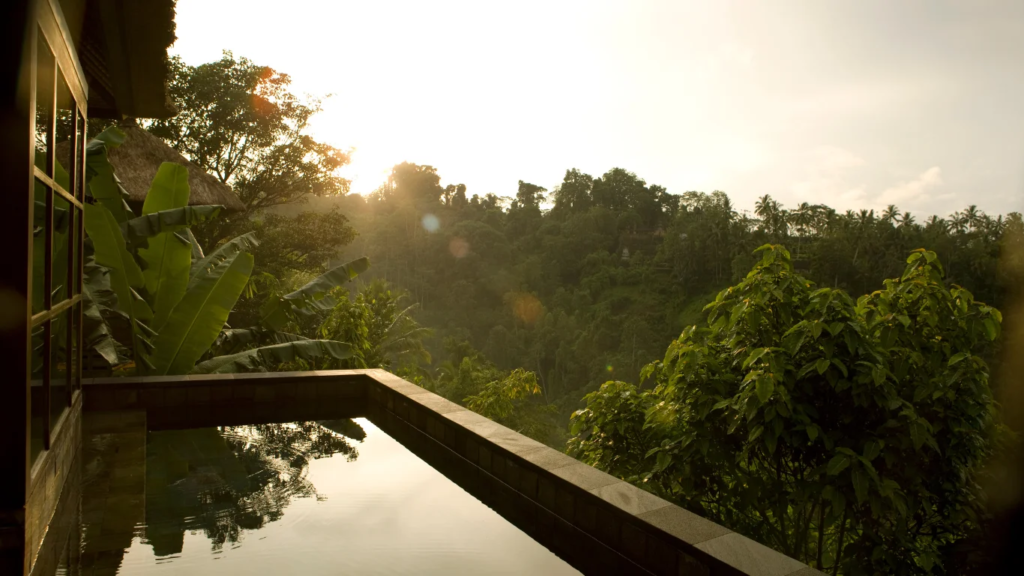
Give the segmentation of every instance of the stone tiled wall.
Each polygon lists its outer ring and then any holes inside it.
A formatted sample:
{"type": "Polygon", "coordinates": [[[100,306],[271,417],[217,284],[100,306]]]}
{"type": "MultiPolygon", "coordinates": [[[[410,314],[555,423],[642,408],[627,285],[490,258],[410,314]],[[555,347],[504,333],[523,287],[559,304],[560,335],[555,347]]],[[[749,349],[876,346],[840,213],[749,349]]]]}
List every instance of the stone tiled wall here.
{"type": "Polygon", "coordinates": [[[494,499],[497,511],[588,573],[721,574],[744,574],[770,576],[809,576],[820,572],[777,552],[548,447],[384,371],[372,374],[375,383],[370,388],[370,408],[381,412],[375,417],[386,425],[391,418],[403,421],[479,469],[478,478],[465,481],[484,494],[499,491],[503,496],[494,499]]]}
{"type": "Polygon", "coordinates": [[[34,464],[31,472],[30,489],[26,504],[25,527],[24,565],[26,573],[32,570],[38,557],[44,536],[59,518],[55,513],[64,490],[77,488],[74,482],[67,482],[69,477],[73,477],[77,466],[81,436],[82,394],[76,394],[73,405],[64,414],[56,425],[51,440],[51,449],[44,452],[34,464]]]}
{"type": "Polygon", "coordinates": [[[355,415],[365,413],[368,385],[372,380],[367,371],[349,370],[224,375],[149,377],[139,379],[119,378],[84,379],[85,409],[91,411],[146,410],[149,427],[155,429],[292,421],[300,419],[339,418],[339,410],[355,415]]]}
{"type": "Polygon", "coordinates": [[[339,412],[368,416],[390,434],[526,532],[586,573],[645,574],[736,574],[766,576],[811,576],[820,572],[483,417],[382,370],[291,373],[134,379],[102,379],[85,382],[86,410],[146,410],[151,427],[175,427],[327,417],[338,417],[339,412]]]}

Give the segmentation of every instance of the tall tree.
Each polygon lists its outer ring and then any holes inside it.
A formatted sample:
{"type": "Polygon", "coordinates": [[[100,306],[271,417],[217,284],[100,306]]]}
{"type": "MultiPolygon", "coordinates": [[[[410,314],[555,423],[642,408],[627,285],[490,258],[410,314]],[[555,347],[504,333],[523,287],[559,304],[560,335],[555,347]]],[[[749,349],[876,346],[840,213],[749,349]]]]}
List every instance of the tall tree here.
{"type": "Polygon", "coordinates": [[[195,163],[232,187],[250,212],[273,206],[297,201],[308,195],[318,196],[344,194],[349,190],[349,181],[339,176],[336,171],[350,162],[350,153],[313,139],[307,131],[310,118],[321,110],[321,101],[295,94],[288,75],[225,51],[220,60],[197,66],[188,65],[179,57],[173,57],[170,64],[169,93],[180,111],[176,117],[151,122],[147,129],[166,140],[195,163]]]}

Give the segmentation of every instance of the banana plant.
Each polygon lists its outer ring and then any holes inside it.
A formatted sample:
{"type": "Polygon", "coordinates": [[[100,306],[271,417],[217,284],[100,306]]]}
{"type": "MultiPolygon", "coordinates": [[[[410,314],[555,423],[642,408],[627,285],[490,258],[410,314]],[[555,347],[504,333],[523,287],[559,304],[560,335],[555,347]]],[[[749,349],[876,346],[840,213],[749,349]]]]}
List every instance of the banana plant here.
{"type": "MultiPolygon", "coordinates": [[[[206,255],[196,241],[188,227],[217,216],[222,207],[189,207],[188,170],[174,163],[162,163],[152,183],[139,217],[135,217],[125,202],[115,175],[106,159],[106,150],[124,140],[110,129],[90,143],[87,173],[92,176],[88,187],[92,200],[85,205],[85,222],[91,256],[86,281],[93,283],[84,290],[85,308],[90,324],[87,342],[107,360],[116,359],[118,346],[105,319],[114,316],[126,319],[131,337],[130,348],[137,375],[159,375],[260,370],[281,362],[325,358],[342,360],[352,355],[349,344],[328,340],[312,340],[290,335],[266,335],[274,331],[260,326],[249,331],[262,336],[245,341],[241,331],[226,329],[228,316],[248,283],[255,262],[251,250],[259,244],[253,233],[239,236],[206,255]],[[211,358],[211,347],[218,341],[235,341],[231,353],[211,358]]],[[[366,266],[358,263],[345,270],[333,269],[294,294],[286,295],[280,313],[295,316],[340,282],[350,280],[366,266]]]]}
{"type": "Polygon", "coordinates": [[[337,304],[337,300],[330,295],[332,289],[355,278],[370,267],[368,259],[363,257],[334,268],[291,293],[270,298],[261,306],[261,320],[267,327],[277,330],[282,330],[291,322],[297,323],[314,316],[327,313],[337,304]]]}

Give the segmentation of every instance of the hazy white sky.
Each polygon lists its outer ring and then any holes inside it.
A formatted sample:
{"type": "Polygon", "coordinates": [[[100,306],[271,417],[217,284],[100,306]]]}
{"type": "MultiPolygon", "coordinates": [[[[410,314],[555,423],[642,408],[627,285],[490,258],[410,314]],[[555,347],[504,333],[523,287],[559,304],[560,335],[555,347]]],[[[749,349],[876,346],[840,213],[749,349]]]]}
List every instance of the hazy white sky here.
{"type": "Polygon", "coordinates": [[[660,0],[502,2],[289,0],[177,0],[177,53],[192,65],[217,59],[222,48],[292,75],[295,90],[330,97],[312,129],[319,139],[356,152],[347,171],[355,192],[367,193],[383,182],[392,165],[404,161],[434,165],[446,183],[466,183],[469,193],[513,195],[520,178],[552,189],[572,166],[597,176],[613,167],[623,167],[674,192],[725,190],[741,209],[751,209],[755,198],[768,192],[788,206],[804,201],[826,203],[839,209],[879,207],[893,203],[920,216],[944,214],[974,203],[991,214],[1024,208],[1024,0],[836,0],[708,1],[660,0]]]}

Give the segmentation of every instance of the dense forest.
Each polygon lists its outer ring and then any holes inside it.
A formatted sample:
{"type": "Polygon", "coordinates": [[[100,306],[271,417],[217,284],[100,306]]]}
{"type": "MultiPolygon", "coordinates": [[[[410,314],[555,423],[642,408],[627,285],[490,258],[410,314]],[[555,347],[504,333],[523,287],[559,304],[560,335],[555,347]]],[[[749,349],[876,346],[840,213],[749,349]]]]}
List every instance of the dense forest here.
{"type": "MultiPolygon", "coordinates": [[[[946,282],[968,287],[977,299],[1000,306],[1013,284],[1013,264],[999,261],[1007,242],[1019,242],[1024,225],[1018,213],[993,218],[972,206],[945,217],[916,218],[892,205],[880,213],[870,210],[838,212],[826,206],[804,204],[788,209],[766,195],[749,212],[737,209],[724,192],[673,194],[623,169],[613,169],[598,178],[571,169],[552,191],[521,181],[516,198],[470,195],[464,185],[443,186],[434,167],[403,164],[396,166],[389,181],[371,195],[311,200],[308,204],[289,207],[290,212],[339,210],[358,234],[343,253],[368,256],[372,264],[366,276],[380,278],[408,293],[417,321],[434,331],[427,345],[435,360],[459,363],[469,354],[506,371],[521,367],[536,374],[545,399],[562,407],[560,428],[584,395],[608,379],[636,381],[642,366],[663,356],[668,343],[701,317],[703,308],[719,290],[742,279],[756,262],[755,249],[769,242],[789,247],[795,269],[817,284],[861,295],[880,288],[884,279],[900,276],[908,253],[922,246],[934,251],[945,265],[946,282]]],[[[432,367],[421,363],[392,367],[411,377],[432,378],[432,367]]]]}
{"type": "Polygon", "coordinates": [[[991,216],[972,205],[948,215],[914,216],[896,206],[842,212],[821,204],[783,205],[766,194],[750,207],[736,206],[725,192],[670,191],[620,167],[597,176],[569,168],[560,183],[519,183],[515,198],[471,190],[426,165],[401,162],[372,194],[354,195],[338,172],[351,154],[310,138],[305,129],[321,104],[291,94],[288,76],[226,53],[220,61],[193,67],[174,59],[170,87],[181,114],[143,125],[236,191],[247,210],[233,215],[187,207],[188,190],[174,188],[178,167],[161,168],[152,190],[167,189],[147,201],[140,218],[125,212],[105,158],[105,147],[119,145],[116,130],[101,133],[95,151],[90,210],[107,219],[90,217],[96,267],[107,267],[114,285],[90,290],[99,322],[89,341],[118,372],[165,373],[383,367],[472,409],[832,574],[956,572],[983,565],[969,542],[985,519],[977,475],[1004,438],[988,375],[998,361],[1003,308],[1024,280],[1024,221],[1019,213],[991,216]],[[199,291],[224,291],[224,317],[212,319],[187,356],[164,357],[179,308],[206,318],[191,302],[199,291]],[[156,274],[154,245],[177,254],[182,275],[156,274]]]}

